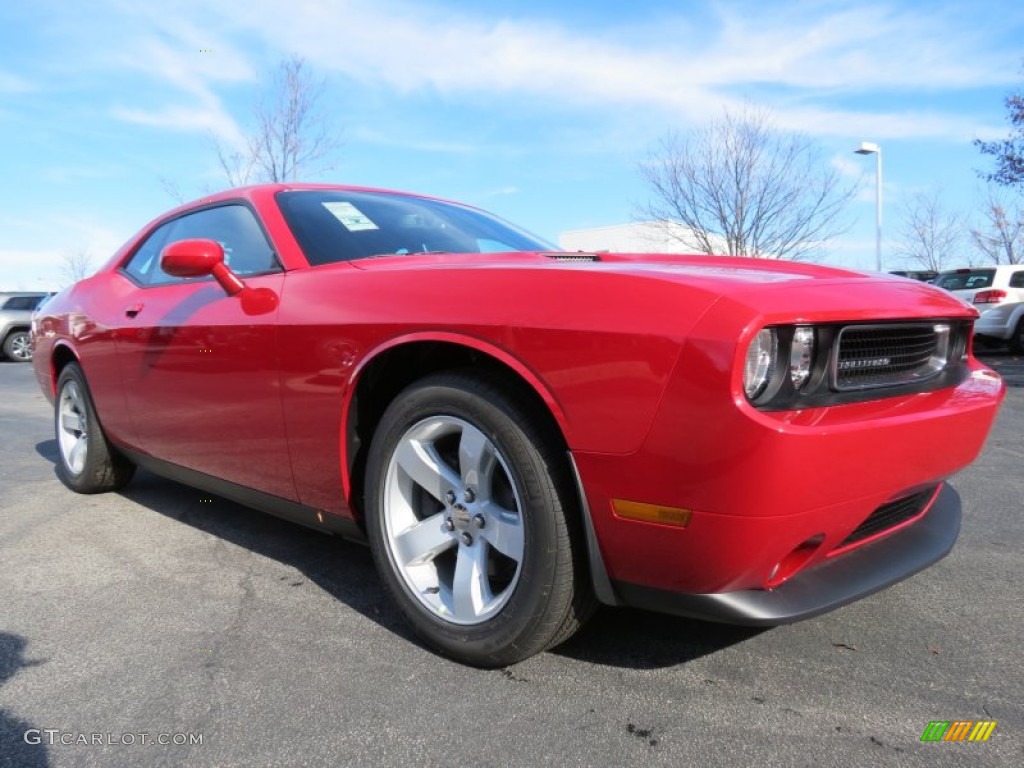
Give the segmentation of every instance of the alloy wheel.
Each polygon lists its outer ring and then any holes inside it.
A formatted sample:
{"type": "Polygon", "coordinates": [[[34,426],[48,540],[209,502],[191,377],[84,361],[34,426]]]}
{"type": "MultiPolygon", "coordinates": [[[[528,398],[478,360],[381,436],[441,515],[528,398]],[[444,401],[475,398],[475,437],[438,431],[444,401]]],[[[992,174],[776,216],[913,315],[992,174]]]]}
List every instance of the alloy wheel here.
{"type": "Polygon", "coordinates": [[[76,381],[68,381],[61,391],[58,414],[58,441],[63,461],[69,472],[79,476],[84,470],[88,449],[88,436],[85,400],[76,381]]]}
{"type": "Polygon", "coordinates": [[[387,470],[383,496],[383,514],[389,554],[408,590],[431,614],[455,625],[477,625],[496,615],[512,596],[522,571],[525,537],[520,493],[506,461],[493,442],[471,423],[451,416],[435,416],[420,421],[407,430],[392,453],[387,470]]]}
{"type": "Polygon", "coordinates": [[[9,346],[9,354],[11,358],[19,362],[26,362],[31,361],[32,357],[31,342],[30,336],[26,333],[17,333],[11,340],[9,346]]]}

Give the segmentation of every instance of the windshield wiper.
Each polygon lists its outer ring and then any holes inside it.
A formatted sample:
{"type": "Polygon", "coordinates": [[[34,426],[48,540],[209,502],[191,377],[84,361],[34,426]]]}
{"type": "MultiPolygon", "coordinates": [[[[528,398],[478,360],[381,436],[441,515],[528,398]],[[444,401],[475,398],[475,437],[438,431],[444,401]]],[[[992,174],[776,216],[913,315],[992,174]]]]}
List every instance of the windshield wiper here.
{"type": "Polygon", "coordinates": [[[433,255],[451,253],[450,251],[438,250],[432,250],[410,251],[406,249],[401,249],[394,252],[372,254],[363,258],[378,258],[398,256],[417,255],[433,255]]]}

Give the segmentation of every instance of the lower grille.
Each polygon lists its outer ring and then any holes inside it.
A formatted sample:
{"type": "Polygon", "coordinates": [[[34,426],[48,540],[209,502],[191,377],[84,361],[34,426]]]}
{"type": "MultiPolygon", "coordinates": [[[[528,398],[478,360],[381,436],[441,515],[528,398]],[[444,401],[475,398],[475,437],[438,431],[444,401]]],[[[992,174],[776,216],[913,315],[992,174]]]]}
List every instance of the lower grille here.
{"type": "Polygon", "coordinates": [[[842,550],[854,544],[876,535],[914,518],[924,510],[934,496],[937,486],[933,485],[919,492],[885,504],[879,507],[852,532],[847,538],[836,547],[834,551],[842,550]]]}
{"type": "Polygon", "coordinates": [[[950,325],[946,323],[899,324],[850,326],[841,329],[837,338],[832,374],[834,388],[841,391],[891,386],[923,380],[941,373],[947,362],[950,350],[950,325]]]}

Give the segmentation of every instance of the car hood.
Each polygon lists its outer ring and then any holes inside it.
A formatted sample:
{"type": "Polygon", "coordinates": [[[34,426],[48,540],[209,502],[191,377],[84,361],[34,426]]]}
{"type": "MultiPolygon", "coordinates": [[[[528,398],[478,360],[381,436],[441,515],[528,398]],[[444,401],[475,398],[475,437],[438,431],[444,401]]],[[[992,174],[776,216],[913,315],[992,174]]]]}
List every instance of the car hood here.
{"type": "Polygon", "coordinates": [[[423,278],[414,282],[421,286],[433,283],[441,271],[449,281],[458,273],[460,282],[474,285],[532,285],[532,296],[552,296],[546,300],[564,302],[567,295],[576,297],[574,307],[580,307],[580,295],[607,297],[612,293],[637,295],[652,316],[665,307],[727,305],[763,322],[803,321],[820,322],[860,319],[892,319],[918,317],[977,317],[976,311],[947,292],[913,279],[789,261],[732,257],[602,253],[532,253],[395,255],[348,262],[348,266],[367,272],[418,272],[423,278]],[[485,279],[486,273],[504,272],[499,281],[485,279]]]}
{"type": "Polygon", "coordinates": [[[753,284],[842,277],[849,278],[866,278],[872,275],[832,267],[777,260],[714,256],[688,256],[660,254],[552,252],[516,252],[512,253],[428,254],[390,255],[350,262],[355,267],[368,270],[489,269],[567,269],[592,272],[618,272],[699,281],[753,284]]]}
{"type": "Polygon", "coordinates": [[[780,284],[801,285],[819,284],[823,281],[866,284],[875,287],[885,283],[924,294],[950,296],[947,292],[916,280],[883,273],[857,271],[843,268],[781,260],[741,257],[640,253],[512,252],[487,254],[476,253],[460,254],[451,253],[390,255],[348,262],[350,266],[369,271],[486,270],[535,270],[629,275],[679,283],[721,294],[757,293],[759,288],[776,286],[780,284]]]}

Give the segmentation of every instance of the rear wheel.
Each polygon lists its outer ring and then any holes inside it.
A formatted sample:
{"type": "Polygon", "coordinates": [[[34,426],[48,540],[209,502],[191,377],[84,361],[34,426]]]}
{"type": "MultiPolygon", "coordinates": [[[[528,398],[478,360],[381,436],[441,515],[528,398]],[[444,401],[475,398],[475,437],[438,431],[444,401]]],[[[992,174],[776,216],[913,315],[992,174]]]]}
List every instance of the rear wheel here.
{"type": "Polygon", "coordinates": [[[108,443],[98,419],[82,369],[75,363],[68,363],[58,377],[55,411],[55,430],[58,447],[57,471],[60,478],[68,487],[79,493],[99,493],[118,489],[130,481],[135,469],[134,465],[120,454],[108,443]]]}
{"type": "Polygon", "coordinates": [[[1017,355],[1024,354],[1024,316],[1017,323],[1015,330],[1009,340],[1009,348],[1011,352],[1017,355]]]}
{"type": "Polygon", "coordinates": [[[30,333],[26,330],[18,330],[12,332],[4,339],[3,346],[3,351],[6,356],[12,360],[18,362],[31,362],[32,356],[30,333]]]}
{"type": "Polygon", "coordinates": [[[402,392],[387,409],[373,438],[367,470],[366,523],[375,562],[391,593],[419,635],[443,653],[477,666],[502,666],[522,660],[568,638],[590,614],[593,605],[564,457],[556,441],[540,420],[497,384],[461,374],[442,374],[425,379],[402,392]]]}

